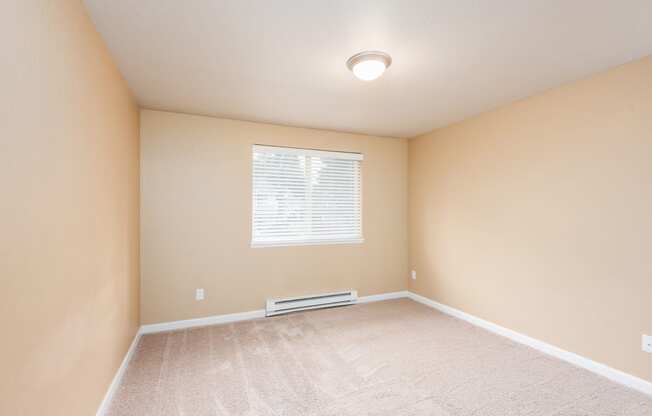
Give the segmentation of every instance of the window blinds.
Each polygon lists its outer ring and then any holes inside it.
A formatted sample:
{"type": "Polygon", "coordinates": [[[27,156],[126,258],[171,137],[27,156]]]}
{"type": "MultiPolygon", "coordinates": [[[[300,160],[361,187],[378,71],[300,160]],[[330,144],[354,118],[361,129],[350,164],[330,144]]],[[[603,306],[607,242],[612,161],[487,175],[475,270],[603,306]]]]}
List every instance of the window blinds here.
{"type": "Polygon", "coordinates": [[[254,145],[253,150],[253,191],[252,246],[295,245],[308,244],[353,243],[362,241],[361,215],[361,154],[254,145]]]}

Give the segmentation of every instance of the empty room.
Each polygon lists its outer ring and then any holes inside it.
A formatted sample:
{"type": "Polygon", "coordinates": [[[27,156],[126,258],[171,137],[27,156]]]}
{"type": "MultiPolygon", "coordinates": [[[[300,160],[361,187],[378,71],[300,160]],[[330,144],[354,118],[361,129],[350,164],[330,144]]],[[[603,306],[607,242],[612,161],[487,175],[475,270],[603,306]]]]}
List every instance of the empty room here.
{"type": "Polygon", "coordinates": [[[6,0],[1,4],[0,241],[0,416],[652,416],[652,1],[644,0],[6,0]]]}

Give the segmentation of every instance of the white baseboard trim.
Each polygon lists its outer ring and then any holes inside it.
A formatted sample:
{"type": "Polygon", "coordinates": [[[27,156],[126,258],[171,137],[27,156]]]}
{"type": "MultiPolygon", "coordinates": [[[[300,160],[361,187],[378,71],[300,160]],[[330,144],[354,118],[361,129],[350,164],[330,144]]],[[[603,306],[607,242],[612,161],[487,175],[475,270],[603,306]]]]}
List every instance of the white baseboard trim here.
{"type": "Polygon", "coordinates": [[[130,361],[135,352],[141,336],[140,329],[136,334],[111,383],[96,413],[96,416],[104,416],[106,413],[113,397],[118,388],[130,361]]]}
{"type": "Polygon", "coordinates": [[[539,351],[590,371],[607,378],[615,382],[652,396],[652,382],[650,382],[579,355],[562,349],[555,346],[474,316],[462,311],[432,300],[412,292],[408,292],[408,297],[415,301],[438,310],[448,315],[455,317],[492,332],[533,348],[539,351]]]}
{"type": "Polygon", "coordinates": [[[380,301],[388,300],[393,299],[404,298],[408,297],[408,291],[399,291],[397,292],[390,292],[381,294],[364,296],[358,298],[358,303],[364,303],[380,301]]]}
{"type": "MultiPolygon", "coordinates": [[[[208,317],[176,321],[145,325],[141,326],[140,334],[146,334],[168,331],[219,324],[248,320],[261,318],[265,318],[265,310],[262,309],[245,312],[211,316],[208,317]]],[[[408,291],[400,291],[398,292],[391,292],[375,295],[363,296],[358,298],[358,303],[364,303],[408,297],[408,291]]]]}
{"type": "Polygon", "coordinates": [[[141,334],[146,334],[190,328],[220,324],[261,318],[265,317],[265,310],[261,309],[251,311],[212,316],[200,318],[167,322],[162,323],[150,324],[141,326],[141,334]]]}

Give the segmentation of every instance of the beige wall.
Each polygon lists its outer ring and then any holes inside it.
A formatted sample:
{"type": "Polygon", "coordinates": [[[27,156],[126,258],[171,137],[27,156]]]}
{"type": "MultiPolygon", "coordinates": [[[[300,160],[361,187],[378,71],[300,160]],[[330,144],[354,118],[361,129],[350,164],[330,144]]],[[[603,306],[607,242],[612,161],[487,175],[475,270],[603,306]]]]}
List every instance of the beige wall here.
{"type": "Polygon", "coordinates": [[[266,298],[354,288],[367,295],[406,289],[407,253],[406,213],[407,209],[407,140],[311,130],[172,113],[143,110],[141,114],[141,256],[142,274],[141,311],[143,324],[262,309],[266,298]],[[251,222],[251,146],[255,143],[363,152],[363,223],[365,242],[361,244],[262,248],[250,248],[251,222]],[[205,288],[205,301],[194,301],[195,288],[205,288]]]}
{"type": "Polygon", "coordinates": [[[641,352],[641,334],[652,334],[652,72],[652,58],[648,58],[505,107],[409,141],[409,197],[410,264],[418,273],[418,279],[410,282],[410,289],[417,293],[648,380],[652,380],[652,355],[641,352]]]}
{"type": "Polygon", "coordinates": [[[138,111],[122,79],[79,1],[35,1],[4,1],[0,7],[0,48],[3,62],[0,66],[0,190],[0,325],[2,332],[0,346],[0,415],[48,415],[85,416],[94,415],[138,327],[138,111]]]}

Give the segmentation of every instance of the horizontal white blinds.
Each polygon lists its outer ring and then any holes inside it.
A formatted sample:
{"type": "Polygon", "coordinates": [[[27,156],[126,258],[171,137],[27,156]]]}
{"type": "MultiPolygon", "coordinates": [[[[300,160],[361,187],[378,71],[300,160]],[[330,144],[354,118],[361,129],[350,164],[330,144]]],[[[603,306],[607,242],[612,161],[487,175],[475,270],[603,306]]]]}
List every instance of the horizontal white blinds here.
{"type": "Polygon", "coordinates": [[[362,158],[361,154],[265,146],[254,145],[253,150],[253,199],[252,246],[357,242],[362,240],[361,219],[361,185],[360,166],[362,158]]]}

